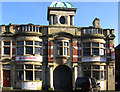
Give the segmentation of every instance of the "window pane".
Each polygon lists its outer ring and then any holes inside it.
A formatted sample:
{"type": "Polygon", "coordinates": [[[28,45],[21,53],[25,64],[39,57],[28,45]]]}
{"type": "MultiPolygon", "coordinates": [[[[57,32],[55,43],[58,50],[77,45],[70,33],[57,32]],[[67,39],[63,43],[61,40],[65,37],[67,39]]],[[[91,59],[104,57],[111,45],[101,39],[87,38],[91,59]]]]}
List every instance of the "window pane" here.
{"type": "Polygon", "coordinates": [[[42,80],[42,71],[35,71],[35,80],[42,80]]]}
{"type": "Polygon", "coordinates": [[[26,71],[26,80],[33,80],[33,71],[26,71]]]}
{"type": "Polygon", "coordinates": [[[32,31],[32,26],[30,26],[30,31],[32,31]]]}
{"type": "Polygon", "coordinates": [[[26,54],[33,54],[33,47],[26,47],[26,54]]]}
{"type": "Polygon", "coordinates": [[[97,55],[98,57],[99,53],[99,48],[93,48],[92,51],[92,55],[97,55]]]}
{"type": "Polygon", "coordinates": [[[83,29],[83,33],[84,35],[86,30],[84,29],[83,29]]]}
{"type": "Polygon", "coordinates": [[[99,47],[99,43],[92,43],[92,46],[95,47],[99,47]]]}
{"type": "Polygon", "coordinates": [[[105,80],[106,78],[106,72],[105,71],[101,71],[101,80],[105,80]]]}
{"type": "Polygon", "coordinates": [[[26,41],[26,45],[33,45],[33,41],[26,41]]]}
{"type": "Polygon", "coordinates": [[[24,26],[24,31],[26,31],[26,26],[24,26]]]}
{"type": "Polygon", "coordinates": [[[64,46],[68,46],[68,42],[64,42],[64,46]]]}
{"type": "Polygon", "coordinates": [[[98,81],[99,79],[99,71],[93,71],[93,77],[97,79],[98,81]]]}
{"type": "Polygon", "coordinates": [[[64,55],[68,55],[68,48],[64,48],[64,55]]]}
{"type": "Polygon", "coordinates": [[[63,46],[63,44],[64,43],[60,42],[59,41],[58,46],[63,46]]]}
{"type": "Polygon", "coordinates": [[[90,56],[91,50],[90,52],[90,48],[84,48],[83,51],[83,56],[90,56]]]}
{"type": "Polygon", "coordinates": [[[35,26],[33,26],[33,31],[35,31],[35,26]]]}
{"type": "Polygon", "coordinates": [[[86,34],[89,34],[89,29],[86,29],[86,34]]]}
{"type": "Polygon", "coordinates": [[[67,48],[67,55],[69,55],[69,48],[67,48]]]}
{"type": "Polygon", "coordinates": [[[93,29],[93,33],[97,34],[97,30],[95,29],[93,29]]]}
{"type": "Polygon", "coordinates": [[[27,26],[27,31],[29,31],[29,26],[27,26]]]}
{"type": "Polygon", "coordinates": [[[100,33],[98,34],[102,34],[102,30],[97,31],[100,33]]]}
{"type": "Polygon", "coordinates": [[[100,42],[100,47],[103,48],[105,47],[105,45],[101,43],[100,42]]]}
{"type": "Polygon", "coordinates": [[[10,45],[10,41],[4,41],[4,45],[10,45]]]}
{"type": "Polygon", "coordinates": [[[10,55],[10,47],[4,47],[4,54],[9,55],[10,55]]]}
{"type": "Polygon", "coordinates": [[[40,55],[42,55],[42,48],[36,47],[35,48],[35,54],[40,55]]]}
{"type": "Polygon", "coordinates": [[[91,69],[91,65],[86,65],[88,66],[84,66],[84,69],[91,69]]]}
{"type": "Polygon", "coordinates": [[[36,27],[36,32],[38,32],[38,27],[36,27]]]}
{"type": "Polygon", "coordinates": [[[104,49],[100,49],[100,55],[104,55],[104,49]]]}
{"type": "Polygon", "coordinates": [[[63,49],[64,48],[60,47],[58,49],[58,55],[63,55],[63,49]]]}
{"type": "Polygon", "coordinates": [[[17,69],[24,69],[24,65],[17,65],[17,69]]]}
{"type": "Polygon", "coordinates": [[[35,65],[35,69],[42,69],[42,65],[35,65]]]}
{"type": "Polygon", "coordinates": [[[19,46],[24,45],[24,42],[22,40],[21,42],[17,42],[18,47],[19,46]]]}
{"type": "Polygon", "coordinates": [[[26,65],[26,69],[33,69],[33,65],[26,65]]]}
{"type": "Polygon", "coordinates": [[[89,31],[90,35],[92,32],[92,30],[90,28],[89,31]]]}
{"type": "Polygon", "coordinates": [[[90,43],[83,43],[83,47],[90,47],[90,43]]]}
{"type": "Polygon", "coordinates": [[[104,46],[104,44],[100,43],[100,47],[103,48],[104,46]]]}
{"type": "Polygon", "coordinates": [[[101,71],[102,70],[106,69],[106,67],[104,66],[100,66],[101,71]]]}
{"type": "Polygon", "coordinates": [[[35,45],[38,46],[42,46],[42,42],[35,42],[35,45]]]}
{"type": "Polygon", "coordinates": [[[98,65],[93,65],[93,69],[100,69],[100,66],[98,65]]]}
{"type": "Polygon", "coordinates": [[[17,80],[24,80],[24,72],[22,71],[17,71],[17,80]]]}
{"type": "Polygon", "coordinates": [[[17,47],[17,55],[23,55],[24,53],[24,47],[17,47]]]}
{"type": "Polygon", "coordinates": [[[22,27],[22,31],[25,31],[25,27],[23,25],[22,27]]]}

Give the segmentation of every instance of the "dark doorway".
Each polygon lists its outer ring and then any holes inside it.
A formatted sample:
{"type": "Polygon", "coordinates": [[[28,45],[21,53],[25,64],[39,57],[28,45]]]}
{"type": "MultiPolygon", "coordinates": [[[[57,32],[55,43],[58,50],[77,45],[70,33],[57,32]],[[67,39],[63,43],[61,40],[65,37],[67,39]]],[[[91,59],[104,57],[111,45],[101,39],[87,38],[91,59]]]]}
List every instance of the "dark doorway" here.
{"type": "Polygon", "coordinates": [[[3,73],[3,87],[10,87],[11,86],[10,83],[11,79],[10,78],[10,70],[4,70],[3,73]]]}
{"type": "Polygon", "coordinates": [[[58,65],[60,66],[56,67],[53,73],[53,77],[54,85],[55,90],[62,90],[69,91],[73,90],[72,83],[72,72],[70,68],[68,66],[64,65],[58,65]]]}

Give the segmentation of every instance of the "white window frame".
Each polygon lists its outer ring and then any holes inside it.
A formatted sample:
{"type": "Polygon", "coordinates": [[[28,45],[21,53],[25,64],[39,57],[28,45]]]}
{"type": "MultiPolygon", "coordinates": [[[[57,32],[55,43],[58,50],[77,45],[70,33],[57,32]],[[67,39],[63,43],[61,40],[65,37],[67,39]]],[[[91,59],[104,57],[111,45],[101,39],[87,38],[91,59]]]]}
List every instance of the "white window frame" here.
{"type": "Polygon", "coordinates": [[[57,41],[57,47],[58,56],[65,56],[69,56],[70,55],[69,42],[68,40],[62,40],[62,41],[57,41]],[[59,48],[62,48],[62,55],[59,54],[59,48]],[[67,48],[67,52],[66,55],[65,54],[64,49],[67,48]],[[62,44],[62,46],[59,46],[58,44],[61,42],[62,44]],[[69,45],[65,46],[65,44],[66,43],[69,45]]]}

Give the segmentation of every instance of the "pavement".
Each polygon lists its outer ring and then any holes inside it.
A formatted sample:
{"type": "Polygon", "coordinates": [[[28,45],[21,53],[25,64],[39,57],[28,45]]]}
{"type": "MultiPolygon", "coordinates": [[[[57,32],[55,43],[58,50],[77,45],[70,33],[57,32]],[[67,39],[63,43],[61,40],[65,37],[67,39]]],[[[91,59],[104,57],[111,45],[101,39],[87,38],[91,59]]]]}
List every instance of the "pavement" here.
{"type": "MultiPolygon", "coordinates": [[[[0,92],[76,92],[74,89],[73,91],[56,91],[56,90],[25,90],[25,89],[14,89],[10,87],[7,87],[7,88],[4,87],[2,90],[2,91],[0,91],[0,92]]],[[[106,90],[105,91],[101,91],[101,92],[120,92],[120,91],[106,91],[106,90]]],[[[78,91],[77,92],[78,92],[78,91]]]]}
{"type": "MultiPolygon", "coordinates": [[[[18,89],[14,89],[12,90],[4,90],[1,92],[77,92],[75,91],[61,91],[49,90],[45,91],[47,90],[26,90],[18,89]]],[[[120,92],[120,91],[100,91],[103,92],[120,92]]]]}

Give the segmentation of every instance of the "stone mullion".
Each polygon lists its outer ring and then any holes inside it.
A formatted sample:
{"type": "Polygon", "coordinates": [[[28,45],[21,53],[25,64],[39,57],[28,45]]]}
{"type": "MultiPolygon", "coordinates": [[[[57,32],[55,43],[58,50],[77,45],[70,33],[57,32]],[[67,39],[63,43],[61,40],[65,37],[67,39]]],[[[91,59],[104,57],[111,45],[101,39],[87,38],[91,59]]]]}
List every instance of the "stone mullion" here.
{"type": "Polygon", "coordinates": [[[26,55],[26,51],[25,44],[25,40],[24,43],[23,48],[24,46],[23,50],[24,48],[24,55],[26,55]]]}
{"type": "Polygon", "coordinates": [[[35,54],[35,41],[33,41],[33,54],[35,54]]]}
{"type": "Polygon", "coordinates": [[[32,68],[33,74],[33,81],[35,81],[35,68],[33,64],[33,70],[32,68]]]}

